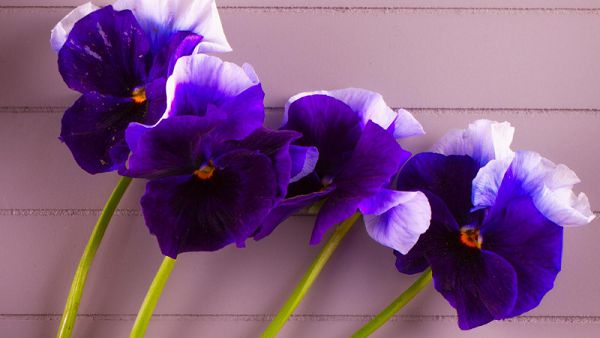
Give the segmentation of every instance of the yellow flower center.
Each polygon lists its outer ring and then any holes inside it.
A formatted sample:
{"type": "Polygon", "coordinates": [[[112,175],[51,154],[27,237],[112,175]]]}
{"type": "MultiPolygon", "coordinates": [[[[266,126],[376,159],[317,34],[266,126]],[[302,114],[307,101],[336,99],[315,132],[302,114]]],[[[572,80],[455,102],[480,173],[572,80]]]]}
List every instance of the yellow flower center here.
{"type": "Polygon", "coordinates": [[[474,248],[481,249],[482,243],[482,239],[480,235],[479,229],[469,228],[461,228],[460,233],[460,242],[468,247],[474,248]]]}
{"type": "Polygon", "coordinates": [[[146,95],[146,91],[144,87],[139,87],[135,89],[134,90],[131,97],[134,103],[138,104],[142,104],[146,102],[147,98],[146,95]]]}
{"type": "Polygon", "coordinates": [[[199,169],[195,171],[194,172],[193,174],[197,177],[202,180],[209,180],[214,174],[215,168],[211,160],[209,163],[203,166],[199,169]]]}

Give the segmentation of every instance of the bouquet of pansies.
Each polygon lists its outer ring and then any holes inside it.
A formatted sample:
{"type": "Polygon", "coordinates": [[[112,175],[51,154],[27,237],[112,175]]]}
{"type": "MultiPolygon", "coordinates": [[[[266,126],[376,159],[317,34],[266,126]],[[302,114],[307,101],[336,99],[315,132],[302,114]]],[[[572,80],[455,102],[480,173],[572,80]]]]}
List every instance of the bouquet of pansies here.
{"type": "Polygon", "coordinates": [[[451,131],[427,152],[413,155],[397,141],[424,134],[422,126],[407,110],[392,110],[378,93],[356,88],[301,93],[289,98],[279,130],[264,128],[264,93],[258,76],[250,65],[237,66],[205,53],[230,52],[214,0],[119,0],[103,9],[90,3],[77,7],[54,27],[50,43],[58,55],[59,71],[68,87],[82,94],[63,115],[60,139],[68,146],[77,164],[91,175],[115,171],[122,177],[97,222],[77,269],[58,332],[58,338],[71,336],[88,271],[116,206],[134,177],[148,180],[141,204],[145,222],[165,257],[143,303],[130,336],[143,336],[162,290],[179,254],[192,251],[215,251],[231,244],[243,249],[248,238],[259,240],[271,234],[285,219],[306,208],[317,213],[310,244],[319,244],[330,230],[334,229],[322,250],[262,336],[274,337],[281,329],[351,226],[361,217],[371,238],[394,251],[398,271],[408,274],[423,273],[417,281],[352,337],[366,337],[382,325],[432,280],[437,291],[457,310],[460,329],[470,329],[497,320],[517,316],[536,307],[553,285],[561,266],[563,227],[585,225],[594,218],[586,196],[571,189],[579,180],[572,170],[530,151],[514,151],[510,148],[514,130],[508,122],[474,121],[467,129],[451,131]]]}

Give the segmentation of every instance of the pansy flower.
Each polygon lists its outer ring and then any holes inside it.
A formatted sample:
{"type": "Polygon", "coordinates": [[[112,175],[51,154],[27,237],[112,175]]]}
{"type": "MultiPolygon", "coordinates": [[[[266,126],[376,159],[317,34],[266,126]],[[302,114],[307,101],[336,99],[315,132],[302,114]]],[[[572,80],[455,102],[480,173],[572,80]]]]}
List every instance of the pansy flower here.
{"type": "Polygon", "coordinates": [[[432,206],[432,220],[429,229],[406,255],[396,252],[396,266],[400,272],[412,274],[423,271],[430,265],[433,274],[434,286],[457,311],[459,328],[470,329],[492,321],[517,316],[538,306],[545,294],[551,289],[560,270],[563,240],[563,226],[574,226],[588,224],[594,217],[585,194],[574,195],[572,188],[579,180],[573,171],[561,164],[557,165],[534,152],[524,151],[513,152],[510,148],[514,131],[510,124],[479,120],[469,126],[467,130],[452,131],[433,147],[434,152],[418,154],[410,160],[400,172],[397,183],[398,189],[420,191],[426,194],[432,206]]]}
{"type": "Polygon", "coordinates": [[[167,85],[168,107],[165,119],[152,128],[134,123],[127,129],[126,140],[132,151],[122,174],[149,179],[141,204],[147,226],[157,238],[163,254],[172,258],[185,251],[214,251],[232,243],[242,248],[246,239],[254,234],[264,218],[277,203],[285,196],[292,166],[289,149],[289,144],[300,136],[294,131],[273,131],[261,127],[264,118],[263,93],[251,66],[240,67],[211,56],[199,54],[180,58],[167,85]]]}
{"type": "Polygon", "coordinates": [[[426,197],[421,192],[405,192],[389,189],[390,182],[401,166],[410,156],[409,152],[401,148],[396,139],[423,134],[423,128],[407,110],[395,111],[388,107],[381,95],[367,90],[350,88],[341,90],[304,93],[291,97],[285,108],[282,130],[291,130],[299,132],[304,136],[294,142],[291,149],[294,166],[287,196],[265,221],[254,239],[259,239],[269,234],[281,221],[303,208],[313,205],[320,206],[310,243],[317,244],[329,229],[352,215],[358,210],[369,215],[365,219],[368,232],[374,239],[387,246],[407,252],[427,228],[430,218],[430,210],[426,197]],[[389,217],[378,217],[386,212],[389,217]]]}
{"type": "Polygon", "coordinates": [[[60,138],[70,149],[77,163],[86,171],[93,174],[117,169],[127,157],[128,151],[124,141],[124,132],[130,122],[139,122],[151,126],[160,119],[166,109],[165,82],[179,57],[201,52],[225,52],[231,50],[224,35],[214,0],[118,0],[114,5],[100,8],[90,3],[77,7],[56,25],[52,32],[51,45],[58,54],[59,71],[68,86],[83,95],[64,113],[60,138]]]}

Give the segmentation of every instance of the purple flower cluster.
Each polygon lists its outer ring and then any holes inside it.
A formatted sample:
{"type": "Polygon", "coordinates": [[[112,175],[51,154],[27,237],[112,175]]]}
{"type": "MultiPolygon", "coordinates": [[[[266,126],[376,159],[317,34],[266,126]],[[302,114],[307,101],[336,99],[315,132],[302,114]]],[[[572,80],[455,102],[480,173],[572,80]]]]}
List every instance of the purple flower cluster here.
{"type": "Polygon", "coordinates": [[[282,126],[277,130],[264,128],[264,91],[251,65],[238,66],[203,53],[230,51],[213,0],[118,0],[114,5],[101,8],[88,4],[76,8],[53,29],[51,43],[58,54],[59,71],[68,86],[82,95],[63,115],[60,139],[68,146],[79,166],[91,174],[118,170],[121,175],[149,180],[141,202],[146,225],[158,240],[162,254],[174,258],[182,252],[218,250],[232,243],[242,248],[248,238],[261,239],[273,232],[284,220],[305,207],[318,210],[310,242],[317,245],[331,228],[360,211],[369,235],[379,243],[395,250],[398,271],[415,274],[431,266],[436,289],[457,309],[460,328],[469,329],[496,319],[513,317],[536,307],[552,286],[561,266],[563,226],[588,224],[594,217],[585,194],[575,195],[572,190],[579,178],[564,165],[557,165],[533,152],[513,152],[510,147],[514,130],[509,124],[478,120],[466,130],[452,131],[429,152],[413,155],[401,147],[397,140],[424,134],[422,126],[407,110],[392,110],[378,93],[356,88],[303,93],[291,97],[285,107],[282,126]]]}

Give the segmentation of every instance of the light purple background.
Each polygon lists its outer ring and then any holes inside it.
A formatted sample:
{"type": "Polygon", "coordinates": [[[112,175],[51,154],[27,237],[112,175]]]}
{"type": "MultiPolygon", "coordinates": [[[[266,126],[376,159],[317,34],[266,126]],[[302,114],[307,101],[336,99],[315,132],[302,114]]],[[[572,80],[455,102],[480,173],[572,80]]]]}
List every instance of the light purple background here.
{"type": "MultiPolygon", "coordinates": [[[[598,171],[600,112],[600,1],[584,0],[426,0],[327,1],[223,0],[221,13],[225,30],[235,51],[224,58],[253,64],[266,87],[269,124],[276,126],[286,99],[299,91],[359,86],[381,92],[392,107],[409,107],[429,134],[402,144],[411,151],[424,151],[449,128],[462,127],[479,117],[510,121],[516,127],[515,148],[535,150],[574,169],[583,180],[580,189],[588,193],[595,211],[600,211],[600,178],[598,171]]],[[[80,1],[74,0],[4,0],[0,2],[0,302],[0,337],[53,337],[76,264],[102,205],[118,179],[114,174],[89,176],[76,167],[67,149],[57,141],[61,113],[77,96],[62,84],[48,40],[50,28],[80,1]]],[[[320,248],[307,246],[313,217],[297,215],[285,223],[270,237],[243,250],[229,248],[213,254],[184,254],[179,259],[149,329],[148,337],[257,337],[320,248]]],[[[563,270],[554,289],[540,307],[522,317],[467,332],[457,330],[453,310],[430,286],[375,337],[444,337],[596,337],[600,329],[600,254],[598,221],[587,227],[567,230],[563,270]]],[[[282,337],[345,337],[391,301],[414,279],[394,272],[392,252],[371,242],[361,224],[353,229],[282,333],[282,337]]],[[[78,337],[125,337],[161,258],[156,242],[147,232],[137,206],[144,182],[136,182],[126,195],[100,249],[81,306],[81,315],[74,334],[78,337]]]]}

